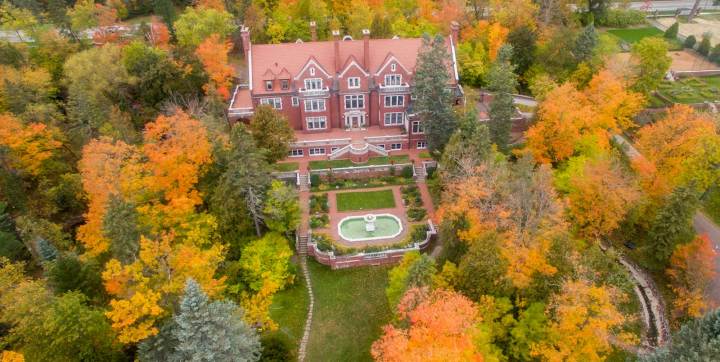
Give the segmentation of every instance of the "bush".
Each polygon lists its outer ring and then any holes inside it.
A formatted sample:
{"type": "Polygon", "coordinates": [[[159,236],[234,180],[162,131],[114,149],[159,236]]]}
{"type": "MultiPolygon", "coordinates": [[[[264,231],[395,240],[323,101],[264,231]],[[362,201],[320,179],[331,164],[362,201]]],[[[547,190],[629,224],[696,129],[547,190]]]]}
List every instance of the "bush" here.
{"type": "Polygon", "coordinates": [[[412,178],[413,176],[413,170],[412,166],[407,165],[402,168],[401,176],[407,179],[412,178]]]}
{"type": "Polygon", "coordinates": [[[315,216],[316,215],[311,216],[310,221],[310,227],[314,229],[317,228],[322,228],[326,227],[329,223],[329,218],[327,214],[321,214],[323,215],[315,216]]]}
{"type": "Polygon", "coordinates": [[[412,243],[419,242],[417,243],[424,241],[426,237],[426,234],[429,229],[428,225],[426,224],[420,224],[422,225],[417,225],[413,226],[410,236],[410,242],[412,243]]]}
{"type": "Polygon", "coordinates": [[[673,24],[665,31],[664,36],[667,39],[676,39],[678,34],[679,28],[679,24],[680,23],[676,22],[673,24]]]}
{"type": "Polygon", "coordinates": [[[319,175],[317,174],[311,174],[310,179],[311,185],[320,185],[321,183],[321,179],[319,175]]]}
{"type": "Polygon", "coordinates": [[[700,43],[697,50],[699,53],[707,57],[711,49],[710,37],[708,34],[704,34],[700,43]]]}
{"type": "Polygon", "coordinates": [[[626,27],[634,25],[644,24],[646,21],[644,12],[638,10],[628,9],[608,9],[605,16],[601,19],[597,19],[597,24],[609,27],[626,27]]]}
{"type": "Polygon", "coordinates": [[[262,352],[260,362],[278,362],[289,361],[294,359],[292,347],[286,339],[277,334],[272,334],[265,335],[261,338],[262,352]]]}
{"type": "Polygon", "coordinates": [[[689,35],[685,40],[683,44],[684,48],[688,48],[690,49],[694,48],[695,45],[697,41],[694,35],[689,35]]]}
{"type": "Polygon", "coordinates": [[[333,249],[333,243],[329,236],[326,235],[321,233],[313,233],[311,237],[313,242],[316,244],[318,249],[325,252],[334,250],[333,249]]]}
{"type": "Polygon", "coordinates": [[[424,219],[427,213],[425,209],[417,208],[410,208],[407,213],[411,221],[420,221],[424,219]]]}
{"type": "Polygon", "coordinates": [[[328,202],[328,195],[325,193],[318,195],[311,195],[310,202],[310,213],[326,213],[329,211],[328,202]]]}
{"type": "Polygon", "coordinates": [[[718,63],[720,63],[720,43],[717,43],[712,49],[709,55],[709,59],[713,62],[718,63]]]}

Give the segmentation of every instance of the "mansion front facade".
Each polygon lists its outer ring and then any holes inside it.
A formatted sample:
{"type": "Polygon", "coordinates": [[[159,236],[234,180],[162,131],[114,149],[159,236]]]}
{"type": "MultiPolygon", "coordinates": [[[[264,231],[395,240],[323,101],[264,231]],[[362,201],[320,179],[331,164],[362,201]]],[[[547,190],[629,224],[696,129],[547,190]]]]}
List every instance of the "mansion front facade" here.
{"type": "MultiPolygon", "coordinates": [[[[250,42],[248,28],[242,28],[241,33],[248,69],[247,82],[236,86],[228,111],[230,121],[249,119],[258,105],[267,105],[282,113],[296,132],[296,140],[291,145],[290,158],[306,157],[332,159],[349,158],[360,163],[373,155],[386,155],[406,149],[423,149],[427,147],[422,123],[412,112],[412,96],[413,78],[422,39],[370,39],[369,31],[363,30],[363,40],[355,40],[348,36],[341,38],[339,31],[333,31],[333,41],[316,41],[315,24],[310,22],[312,42],[254,45],[250,42]]],[[[462,89],[459,85],[455,52],[458,26],[453,23],[452,34],[446,39],[450,57],[447,69],[450,75],[450,83],[443,86],[453,89],[457,103],[463,98],[462,89]]]]}

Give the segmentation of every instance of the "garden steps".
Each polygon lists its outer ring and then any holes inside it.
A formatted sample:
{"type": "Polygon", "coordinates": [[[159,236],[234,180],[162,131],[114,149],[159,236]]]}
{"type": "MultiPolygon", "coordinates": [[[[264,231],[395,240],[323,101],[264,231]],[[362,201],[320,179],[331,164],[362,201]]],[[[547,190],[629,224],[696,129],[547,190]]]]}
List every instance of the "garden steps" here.
{"type": "Polygon", "coordinates": [[[426,174],[425,169],[422,165],[418,166],[416,166],[418,165],[414,166],[414,172],[415,178],[417,182],[424,182],[426,178],[426,174]]]}
{"type": "Polygon", "coordinates": [[[309,191],[310,187],[310,179],[309,173],[305,174],[299,174],[298,177],[298,186],[300,191],[309,191]]]}

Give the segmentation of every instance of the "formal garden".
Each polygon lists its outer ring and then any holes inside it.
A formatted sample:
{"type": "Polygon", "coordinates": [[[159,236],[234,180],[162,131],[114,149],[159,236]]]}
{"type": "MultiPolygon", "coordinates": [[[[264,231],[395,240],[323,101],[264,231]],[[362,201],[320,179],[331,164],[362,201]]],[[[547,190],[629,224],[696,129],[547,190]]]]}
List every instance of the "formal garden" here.
{"type": "Polygon", "coordinates": [[[720,76],[711,76],[713,77],[691,78],[685,78],[675,81],[664,81],[657,87],[655,100],[651,99],[651,105],[656,105],[659,101],[663,104],[670,102],[686,104],[701,103],[705,101],[711,101],[720,99],[720,76]]]}

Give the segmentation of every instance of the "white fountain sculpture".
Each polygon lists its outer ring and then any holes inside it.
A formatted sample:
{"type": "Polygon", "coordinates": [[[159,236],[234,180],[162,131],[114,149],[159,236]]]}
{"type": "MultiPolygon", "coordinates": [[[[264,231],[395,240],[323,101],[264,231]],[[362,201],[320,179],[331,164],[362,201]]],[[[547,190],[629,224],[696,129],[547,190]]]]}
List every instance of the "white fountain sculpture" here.
{"type": "Polygon", "coordinates": [[[368,214],[363,216],[363,218],[365,222],[365,228],[366,232],[372,233],[376,230],[375,219],[376,221],[376,216],[372,214],[368,214]]]}

